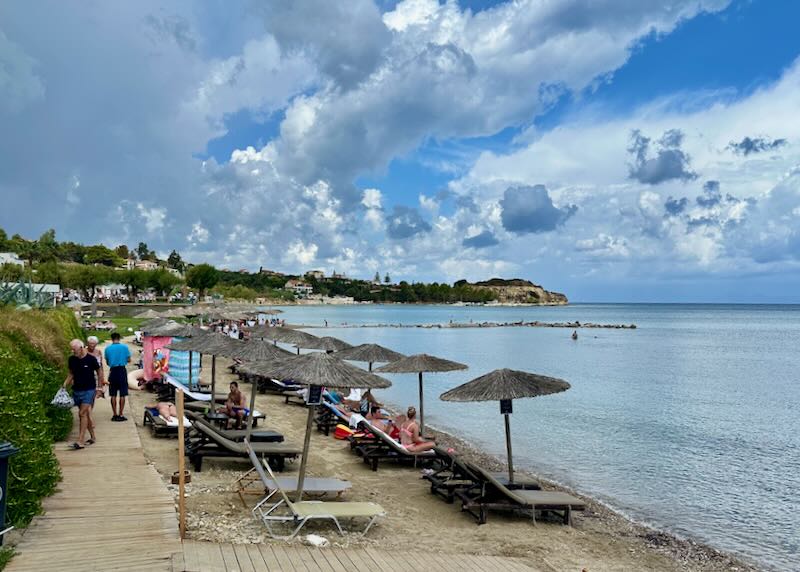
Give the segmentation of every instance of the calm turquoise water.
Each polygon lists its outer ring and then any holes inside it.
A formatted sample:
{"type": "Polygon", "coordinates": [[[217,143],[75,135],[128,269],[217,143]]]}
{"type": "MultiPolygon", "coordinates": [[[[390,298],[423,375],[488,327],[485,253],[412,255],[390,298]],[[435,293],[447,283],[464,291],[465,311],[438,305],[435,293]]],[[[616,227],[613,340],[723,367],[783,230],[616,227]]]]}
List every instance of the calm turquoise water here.
{"type": "MultiPolygon", "coordinates": [[[[800,388],[800,306],[680,305],[573,305],[563,308],[497,308],[387,305],[378,306],[286,308],[284,316],[288,322],[321,325],[326,319],[330,327],[310,332],[336,336],[353,344],[375,342],[407,354],[424,352],[469,364],[469,371],[425,375],[426,422],[471,439],[497,455],[505,455],[503,426],[497,403],[459,404],[440,402],[441,392],[496,368],[509,367],[560,377],[573,384],[568,393],[514,402],[512,428],[515,463],[585,492],[635,519],[740,555],[771,569],[800,569],[800,512],[796,494],[800,489],[800,388]],[[338,323],[445,323],[452,320],[462,322],[534,320],[638,324],[636,330],[581,330],[578,342],[570,340],[570,329],[520,328],[453,329],[337,328],[338,323]]],[[[395,384],[382,395],[391,403],[402,406],[418,402],[416,374],[389,376],[395,384]]]]}

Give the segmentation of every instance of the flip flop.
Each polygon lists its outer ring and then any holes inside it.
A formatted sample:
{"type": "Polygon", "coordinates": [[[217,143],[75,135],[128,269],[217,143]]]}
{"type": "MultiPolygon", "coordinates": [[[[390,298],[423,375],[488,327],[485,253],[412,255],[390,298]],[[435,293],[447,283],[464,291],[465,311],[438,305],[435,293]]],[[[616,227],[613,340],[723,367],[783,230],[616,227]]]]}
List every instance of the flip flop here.
{"type": "Polygon", "coordinates": [[[80,450],[86,448],[76,442],[71,445],[71,449],[76,450],[80,450]]]}
{"type": "Polygon", "coordinates": [[[90,439],[86,441],[87,446],[88,445],[91,445],[95,443],[96,442],[95,439],[90,438],[90,439]]]}

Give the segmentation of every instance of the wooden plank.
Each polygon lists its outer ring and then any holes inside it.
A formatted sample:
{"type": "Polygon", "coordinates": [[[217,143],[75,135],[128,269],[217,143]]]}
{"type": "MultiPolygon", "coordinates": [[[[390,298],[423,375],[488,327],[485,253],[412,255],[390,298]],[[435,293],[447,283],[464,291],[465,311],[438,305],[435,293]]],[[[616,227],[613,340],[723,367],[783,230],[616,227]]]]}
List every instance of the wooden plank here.
{"type": "Polygon", "coordinates": [[[372,563],[369,558],[365,553],[358,549],[348,549],[347,553],[350,558],[354,563],[356,567],[356,570],[367,572],[372,572],[373,568],[372,563]]]}
{"type": "Polygon", "coordinates": [[[260,572],[267,569],[263,556],[259,550],[258,545],[252,544],[245,545],[245,547],[255,570],[260,572]]]}
{"type": "Polygon", "coordinates": [[[300,558],[296,547],[286,545],[282,547],[286,554],[291,564],[296,572],[309,572],[307,568],[300,558]]]}
{"type": "Polygon", "coordinates": [[[332,549],[328,548],[323,548],[318,551],[324,557],[335,572],[348,572],[348,567],[338,559],[338,557],[332,549]]]}
{"type": "Polygon", "coordinates": [[[220,549],[225,566],[225,570],[238,570],[239,566],[236,556],[234,552],[232,544],[226,542],[218,545],[220,549]]]}
{"type": "Polygon", "coordinates": [[[204,572],[206,568],[210,571],[217,571],[215,570],[227,571],[227,569],[221,549],[219,544],[211,543],[204,543],[203,547],[206,555],[205,562],[200,563],[204,566],[204,572]]]}
{"type": "Polygon", "coordinates": [[[192,541],[184,540],[182,544],[183,548],[184,560],[185,567],[188,572],[199,572],[200,568],[200,563],[197,555],[196,542],[192,541]]]}
{"type": "Polygon", "coordinates": [[[366,553],[378,567],[382,572],[397,572],[397,568],[393,566],[385,557],[382,551],[368,546],[365,550],[366,553]]]}
{"type": "Polygon", "coordinates": [[[258,549],[266,566],[266,570],[272,571],[273,570],[280,570],[279,564],[276,557],[274,553],[269,546],[264,544],[261,544],[256,546],[258,549]]]}
{"type": "Polygon", "coordinates": [[[275,569],[284,572],[295,572],[285,553],[281,550],[277,550],[279,547],[271,545],[261,545],[260,548],[268,563],[271,562],[266,558],[269,554],[273,563],[269,570],[275,569]]]}
{"type": "Polygon", "coordinates": [[[330,565],[323,553],[323,550],[315,548],[308,548],[308,551],[315,563],[319,570],[323,572],[335,572],[334,568],[330,565]]]}
{"type": "Polygon", "coordinates": [[[247,545],[241,544],[232,544],[234,553],[238,562],[240,572],[256,572],[247,550],[247,545]]]}
{"type": "Polygon", "coordinates": [[[306,569],[311,572],[318,572],[319,568],[318,566],[309,552],[308,548],[304,546],[297,546],[295,549],[300,562],[302,562],[306,569]]]}

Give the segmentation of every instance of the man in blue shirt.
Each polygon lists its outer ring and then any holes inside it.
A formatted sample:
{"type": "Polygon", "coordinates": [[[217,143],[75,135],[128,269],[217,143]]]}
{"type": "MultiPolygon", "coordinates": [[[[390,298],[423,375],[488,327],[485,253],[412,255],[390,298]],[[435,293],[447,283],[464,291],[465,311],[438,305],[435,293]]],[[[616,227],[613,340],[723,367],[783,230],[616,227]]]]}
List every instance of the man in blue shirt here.
{"type": "Polygon", "coordinates": [[[126,365],[131,362],[131,356],[129,348],[124,344],[120,343],[121,338],[119,333],[115,332],[111,334],[112,344],[106,347],[105,352],[105,359],[110,369],[108,378],[109,382],[109,391],[113,413],[112,421],[126,421],[127,419],[123,414],[126,398],[128,394],[127,371],[126,365]],[[119,404],[119,411],[117,408],[117,395],[120,395],[119,404]]]}

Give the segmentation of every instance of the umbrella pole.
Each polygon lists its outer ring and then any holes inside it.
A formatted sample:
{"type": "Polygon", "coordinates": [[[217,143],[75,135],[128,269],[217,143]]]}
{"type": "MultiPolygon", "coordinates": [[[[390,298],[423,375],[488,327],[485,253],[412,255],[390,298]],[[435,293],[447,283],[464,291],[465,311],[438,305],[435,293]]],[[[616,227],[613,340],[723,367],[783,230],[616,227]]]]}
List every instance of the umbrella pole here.
{"type": "Polygon", "coordinates": [[[213,411],[215,407],[215,381],[216,359],[216,354],[213,354],[212,357],[211,382],[211,410],[213,411]]]}
{"type": "Polygon", "coordinates": [[[310,405],[308,408],[308,413],[306,429],[304,440],[303,452],[298,477],[296,501],[297,502],[301,501],[302,497],[304,483],[310,443],[310,439],[315,411],[316,405],[310,405]]]}
{"type": "Polygon", "coordinates": [[[373,362],[369,362],[368,365],[368,371],[371,372],[372,372],[373,362]]]}
{"type": "Polygon", "coordinates": [[[508,465],[509,483],[513,483],[514,473],[513,468],[512,447],[511,443],[510,420],[510,415],[507,413],[504,414],[505,422],[505,428],[507,451],[508,461],[508,465]]]}
{"type": "Polygon", "coordinates": [[[424,416],[423,393],[423,373],[419,372],[419,403],[420,411],[419,409],[420,429],[420,436],[424,435],[424,416]]]}
{"type": "Polygon", "coordinates": [[[188,382],[188,387],[191,392],[192,388],[192,351],[189,351],[189,361],[188,382]]]}
{"type": "MultiPolygon", "coordinates": [[[[255,398],[257,386],[257,381],[256,376],[251,376],[252,380],[251,396],[250,403],[250,413],[247,420],[246,434],[246,438],[249,443],[254,419],[255,405],[255,398]]],[[[213,402],[213,396],[212,399],[213,402]]]]}

